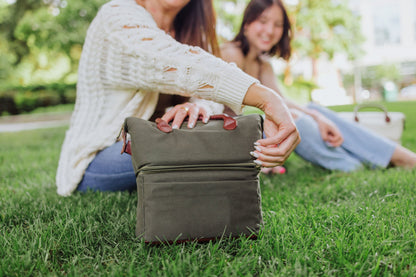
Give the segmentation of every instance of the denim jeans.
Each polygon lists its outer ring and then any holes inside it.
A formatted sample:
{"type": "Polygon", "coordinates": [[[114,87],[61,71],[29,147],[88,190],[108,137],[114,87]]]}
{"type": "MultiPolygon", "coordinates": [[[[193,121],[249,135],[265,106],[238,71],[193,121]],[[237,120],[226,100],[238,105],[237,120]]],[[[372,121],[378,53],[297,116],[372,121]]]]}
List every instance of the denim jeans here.
{"type": "Polygon", "coordinates": [[[131,191],[136,189],[136,179],[131,160],[131,156],[125,153],[121,154],[120,153],[122,146],[122,142],[118,142],[100,151],[89,165],[82,180],[78,186],[77,190],[84,192],[88,190],[99,191],[122,191],[126,190],[131,191]]]}
{"type": "Polygon", "coordinates": [[[301,137],[301,141],[295,150],[297,154],[306,160],[330,170],[351,171],[361,168],[365,163],[373,168],[378,167],[384,168],[388,166],[397,144],[366,129],[354,122],[347,121],[339,117],[337,113],[326,108],[315,104],[309,104],[308,108],[317,110],[318,111],[336,124],[343,136],[344,140],[343,144],[339,147],[332,147],[322,140],[318,125],[310,116],[304,114],[297,118],[295,122],[301,137]]]}

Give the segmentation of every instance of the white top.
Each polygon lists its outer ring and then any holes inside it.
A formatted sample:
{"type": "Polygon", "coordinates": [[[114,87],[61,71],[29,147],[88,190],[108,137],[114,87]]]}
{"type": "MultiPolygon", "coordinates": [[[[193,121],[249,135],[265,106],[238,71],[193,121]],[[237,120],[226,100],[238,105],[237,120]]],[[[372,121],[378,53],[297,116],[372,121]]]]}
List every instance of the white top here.
{"type": "MultiPolygon", "coordinates": [[[[245,93],[252,84],[259,82],[246,74],[234,65],[229,64],[197,47],[188,46],[178,42],[159,28],[150,14],[133,0],[114,0],[103,5],[88,30],[82,53],[78,71],[77,96],[73,115],[62,148],[56,178],[58,195],[68,196],[76,189],[84,174],[87,167],[98,151],[115,143],[118,134],[126,117],[133,116],[148,120],[152,116],[158,101],[159,93],[179,94],[196,98],[202,98],[225,104],[239,114],[245,93]]],[[[205,101],[208,112],[215,112],[213,102],[205,101]]]]}

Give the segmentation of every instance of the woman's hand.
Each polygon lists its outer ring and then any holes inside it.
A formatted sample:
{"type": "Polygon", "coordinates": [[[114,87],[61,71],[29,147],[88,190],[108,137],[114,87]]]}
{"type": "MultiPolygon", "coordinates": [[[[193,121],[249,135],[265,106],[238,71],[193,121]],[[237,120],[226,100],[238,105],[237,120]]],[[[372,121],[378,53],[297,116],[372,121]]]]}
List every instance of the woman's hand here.
{"type": "Polygon", "coordinates": [[[299,143],[300,141],[300,137],[289,111],[282,98],[275,92],[261,85],[256,84],[250,87],[244,99],[243,103],[249,105],[257,107],[264,111],[265,114],[264,129],[266,135],[265,139],[258,140],[255,144],[255,151],[251,153],[256,158],[255,163],[262,166],[269,167],[273,167],[284,163],[299,143]]]}
{"type": "Polygon", "coordinates": [[[300,142],[300,137],[292,118],[286,108],[275,103],[274,104],[270,103],[270,107],[264,110],[265,113],[264,130],[266,138],[257,141],[255,148],[258,155],[258,159],[255,162],[260,165],[267,167],[273,167],[279,165],[283,165],[292,152],[300,142]]]}
{"type": "Polygon", "coordinates": [[[320,113],[316,111],[313,111],[313,115],[312,116],[317,123],[319,128],[322,139],[331,145],[331,146],[336,147],[340,146],[343,142],[343,138],[342,134],[336,125],[330,120],[326,117],[320,113]]]}
{"type": "Polygon", "coordinates": [[[201,115],[203,123],[207,123],[209,119],[209,116],[205,109],[201,107],[194,103],[185,102],[187,103],[180,104],[175,106],[170,110],[162,116],[162,120],[166,121],[168,123],[173,120],[172,125],[172,129],[179,129],[186,117],[188,117],[188,123],[187,127],[192,128],[195,126],[196,122],[201,115]]]}

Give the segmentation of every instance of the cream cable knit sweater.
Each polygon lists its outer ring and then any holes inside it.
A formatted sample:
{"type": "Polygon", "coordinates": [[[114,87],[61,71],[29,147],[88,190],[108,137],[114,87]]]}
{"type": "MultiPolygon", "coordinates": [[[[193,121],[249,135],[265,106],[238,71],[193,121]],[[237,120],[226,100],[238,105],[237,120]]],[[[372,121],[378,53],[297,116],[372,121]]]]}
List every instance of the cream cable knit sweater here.
{"type": "MultiPolygon", "coordinates": [[[[133,0],[113,0],[102,7],[89,27],[84,45],[78,72],[77,96],[75,108],[71,120],[62,148],[56,178],[58,195],[68,196],[76,189],[88,165],[93,159],[98,151],[115,143],[117,135],[126,117],[134,116],[149,120],[157,104],[159,92],[185,95],[226,104],[238,113],[242,105],[242,101],[249,86],[258,81],[249,76],[233,65],[226,63],[196,47],[191,47],[179,43],[159,28],[150,14],[133,0]]],[[[207,105],[208,109],[212,109],[213,105],[207,105]]]]}

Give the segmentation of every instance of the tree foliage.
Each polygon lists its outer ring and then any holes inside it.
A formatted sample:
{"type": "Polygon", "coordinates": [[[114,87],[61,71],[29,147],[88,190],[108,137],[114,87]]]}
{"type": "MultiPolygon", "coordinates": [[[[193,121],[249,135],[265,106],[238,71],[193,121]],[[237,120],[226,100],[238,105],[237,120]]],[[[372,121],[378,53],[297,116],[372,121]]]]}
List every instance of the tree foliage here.
{"type": "MultiPolygon", "coordinates": [[[[74,77],[88,26],[96,14],[100,6],[109,0],[14,0],[0,0],[0,78],[5,79],[7,84],[19,84],[26,85],[36,83],[75,81],[74,77]]],[[[302,57],[318,58],[325,53],[330,59],[337,53],[346,53],[350,59],[356,58],[360,53],[360,47],[362,40],[359,27],[359,18],[352,13],[348,7],[346,0],[299,0],[296,5],[287,5],[294,26],[295,38],[293,45],[295,51],[302,57]]],[[[213,0],[222,26],[231,35],[236,32],[239,26],[244,8],[249,0],[213,0]]]]}
{"type": "Polygon", "coordinates": [[[0,24],[0,36],[1,48],[5,50],[0,53],[0,76],[7,79],[8,83],[19,83],[25,85],[35,82],[50,81],[64,81],[64,78],[75,71],[80,57],[81,47],[84,41],[87,28],[101,6],[107,0],[91,0],[87,1],[73,0],[69,1],[63,0],[18,0],[10,5],[4,0],[0,0],[1,11],[0,24]],[[35,78],[41,75],[45,75],[46,72],[60,72],[51,78],[35,78]]]}
{"type": "Polygon", "coordinates": [[[302,54],[315,59],[319,58],[325,52],[331,60],[336,53],[346,53],[349,59],[355,59],[361,54],[361,50],[360,46],[363,41],[363,37],[360,30],[360,18],[351,11],[346,0],[322,0],[318,1],[314,0],[300,0],[298,4],[290,9],[295,37],[293,45],[295,49],[302,54]]]}
{"type": "Polygon", "coordinates": [[[214,0],[214,4],[217,14],[218,21],[222,28],[218,33],[221,42],[233,38],[231,37],[227,38],[224,34],[224,28],[228,35],[229,34],[235,35],[237,33],[241,23],[244,9],[247,4],[250,0],[231,0],[227,1],[219,0],[214,0]]]}

